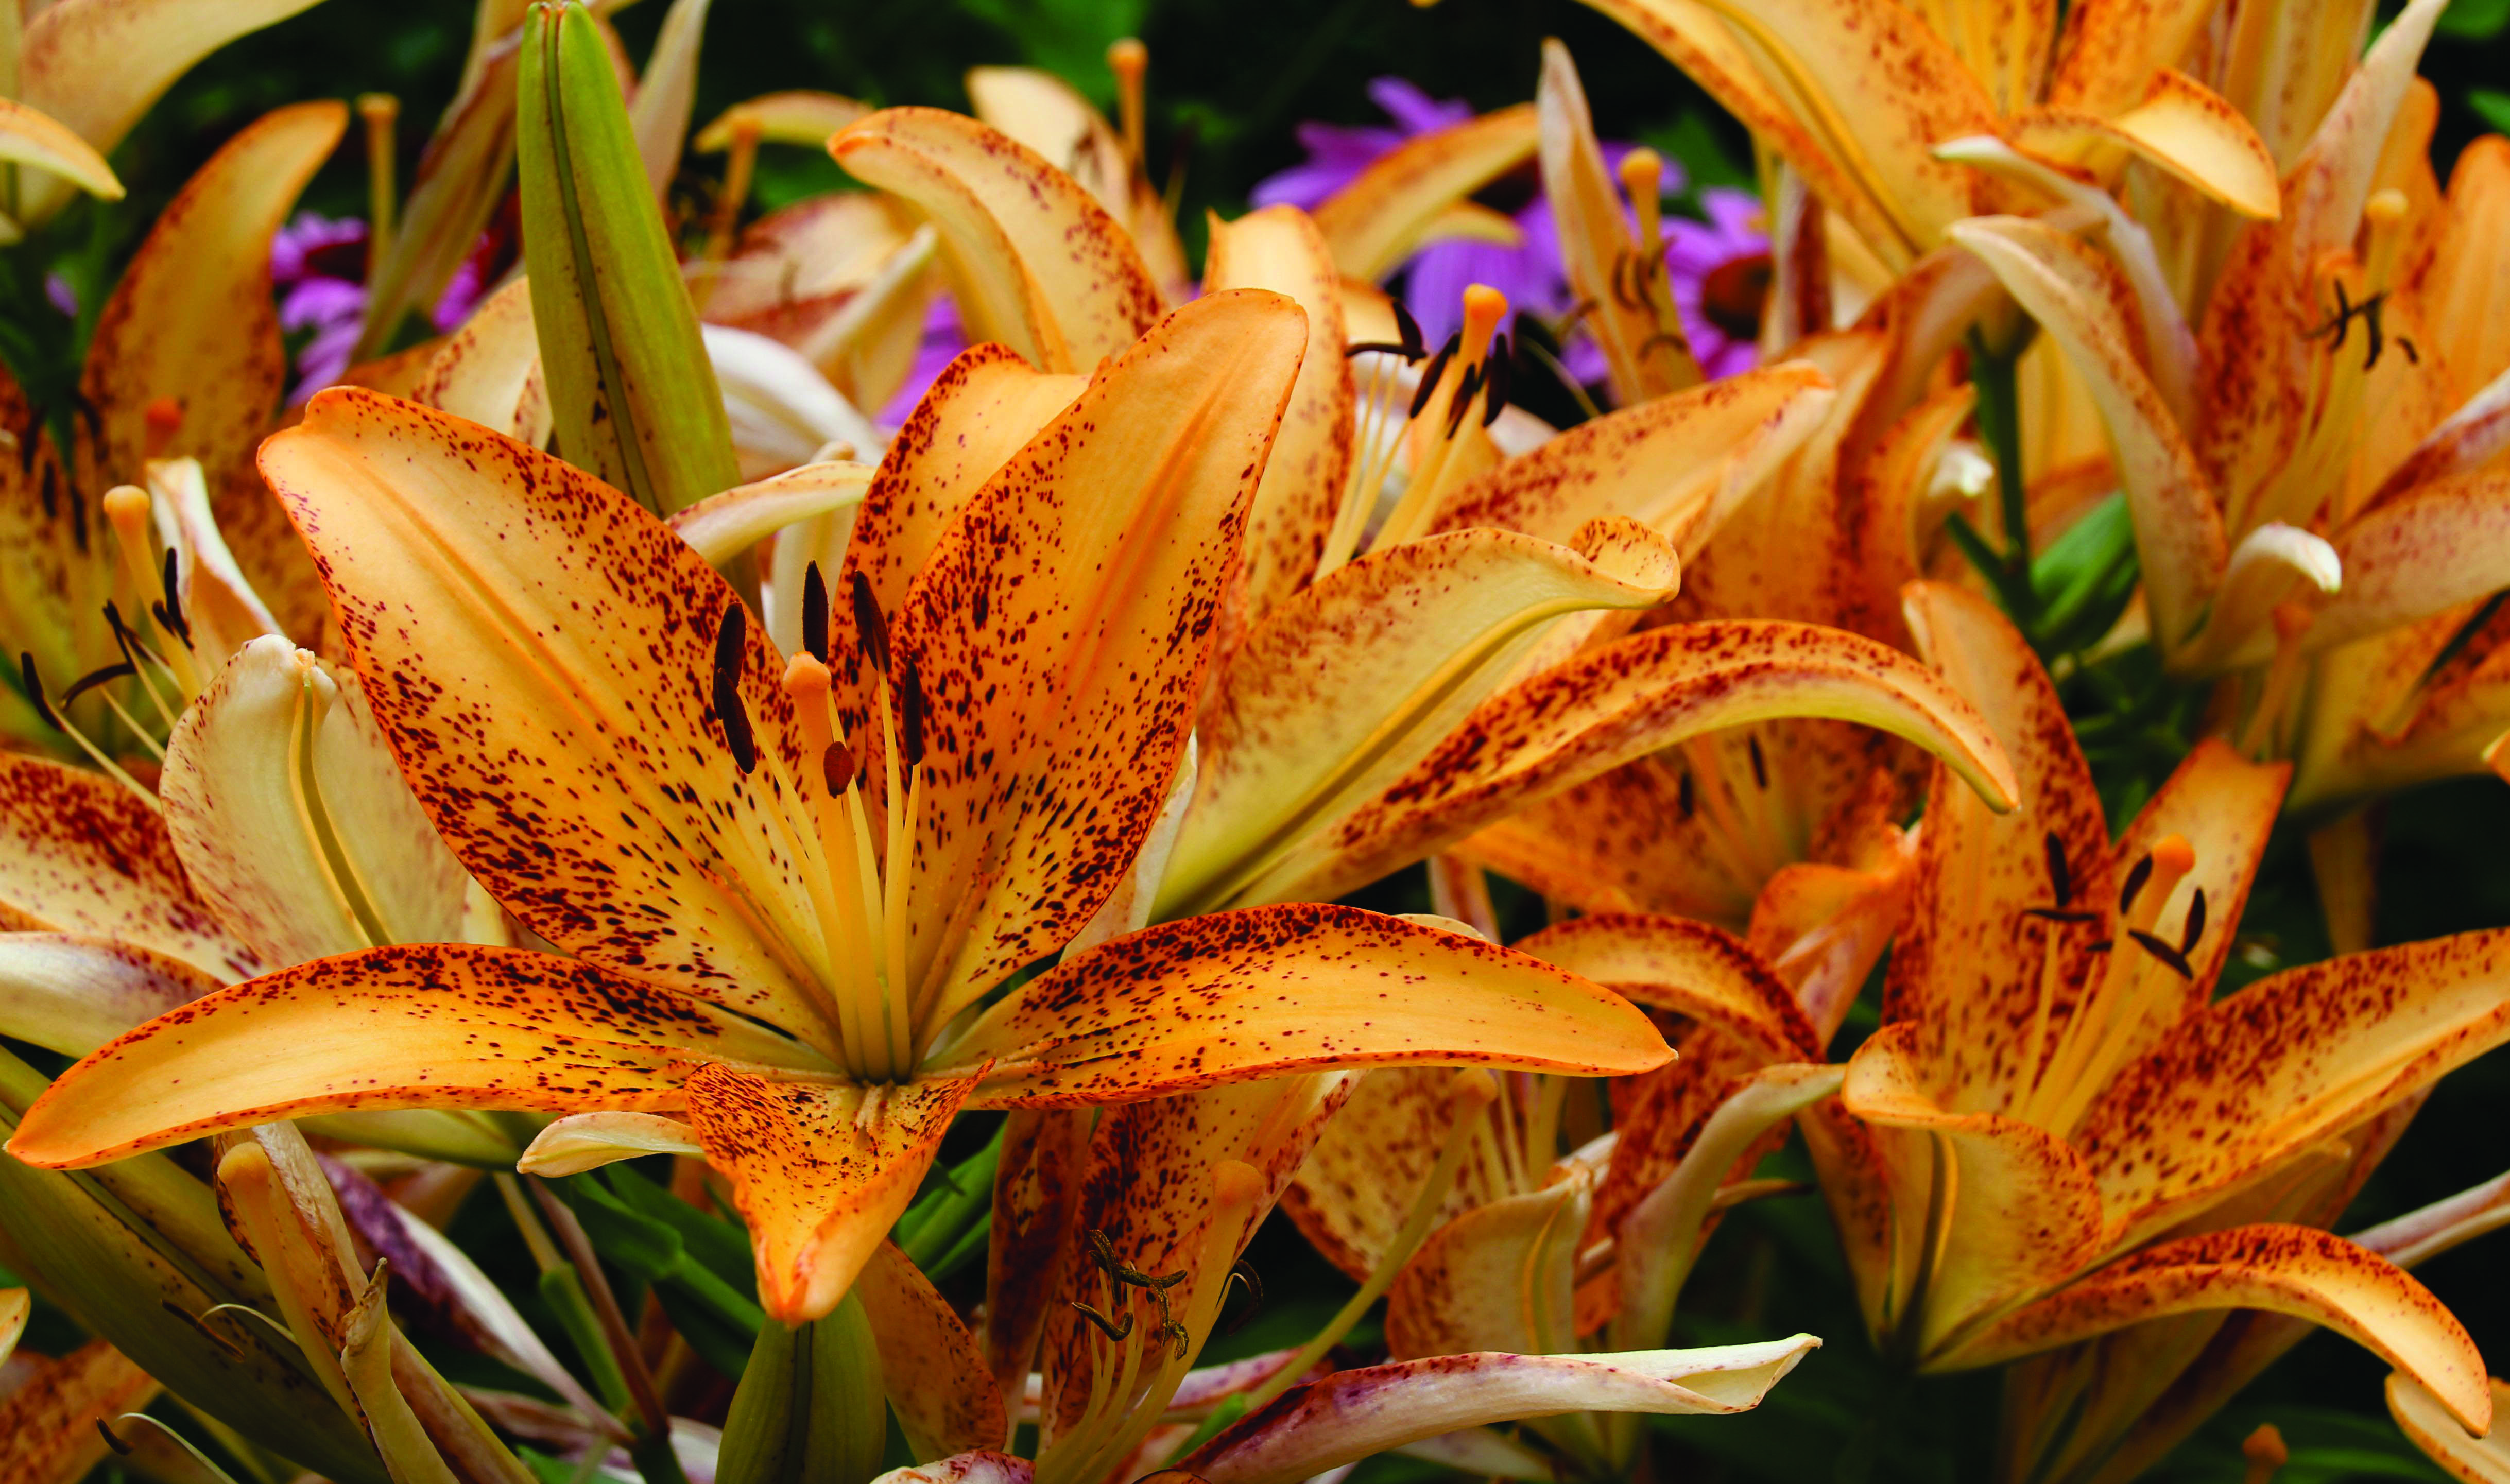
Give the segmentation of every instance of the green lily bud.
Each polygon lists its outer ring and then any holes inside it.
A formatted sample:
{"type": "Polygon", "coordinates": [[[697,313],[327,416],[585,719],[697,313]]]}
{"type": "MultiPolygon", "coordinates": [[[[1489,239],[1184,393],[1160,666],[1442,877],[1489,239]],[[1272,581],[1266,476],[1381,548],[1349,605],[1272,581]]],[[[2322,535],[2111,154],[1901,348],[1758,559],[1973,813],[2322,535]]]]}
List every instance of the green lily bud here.
{"type": "Polygon", "coordinates": [[[558,451],[665,517],[741,482],[722,399],[666,230],[648,183],[628,110],[592,19],[579,0],[543,0],[532,9],[521,58],[518,158],[526,268],[558,451]]]}
{"type": "Polygon", "coordinates": [[[763,1324],[726,1420],[716,1479],[721,1484],[864,1484],[880,1472],[889,1429],[881,1361],[862,1304],[850,1293],[829,1315],[794,1328],[773,1320],[763,1324]]]}

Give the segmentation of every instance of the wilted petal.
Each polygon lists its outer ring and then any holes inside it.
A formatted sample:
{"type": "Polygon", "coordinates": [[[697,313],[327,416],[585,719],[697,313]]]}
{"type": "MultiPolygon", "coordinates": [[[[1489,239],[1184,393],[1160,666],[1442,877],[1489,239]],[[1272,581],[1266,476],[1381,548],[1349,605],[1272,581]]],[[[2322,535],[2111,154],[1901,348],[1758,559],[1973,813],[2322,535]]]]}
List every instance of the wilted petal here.
{"type": "Polygon", "coordinates": [[[1161,1095],[1244,1078],[1329,1067],[1391,1064],[1485,1065],[1594,1073],[1643,1071],[1667,1059],[1660,1038],[1634,1008],[1584,980],[1476,939],[1345,906],[1296,904],[1215,914],[1156,927],[1109,942],[1029,982],[935,1055],[935,1062],[985,1078],[979,1107],[1108,1101],[1161,1095]]]}
{"type": "Polygon", "coordinates": [[[683,1105],[682,1083],[692,1065],[714,1057],[773,1066],[811,1066],[812,1053],[742,1019],[666,990],[547,954],[453,945],[386,947],[322,960],[222,990],[142,1025],[70,1068],[29,1110],[10,1147],[19,1160],[47,1167],[85,1166],[222,1130],[317,1113],[420,1107],[508,1108],[561,1113],[585,1109],[667,1110],[683,1105]]]}
{"type": "Polygon", "coordinates": [[[1806,1334],[1791,1339],[1704,1350],[1621,1352],[1604,1356],[1485,1353],[1442,1356],[1348,1371],[1291,1389],[1265,1408],[1230,1427],[1177,1465],[1212,1484],[1295,1484],[1325,1469],[1413,1441],[1486,1423],[1576,1411],[1727,1415],[1755,1407],[1773,1385],[1821,1342],[1806,1334]]]}
{"type": "Polygon", "coordinates": [[[731,1181],[735,1201],[752,1234],[762,1303],[771,1316],[791,1325],[822,1316],[845,1296],[912,1198],[951,1121],[975,1084],[970,1078],[930,1077],[909,1084],[869,1087],[826,1081],[780,1080],[710,1062],[697,1070],[687,1084],[687,1111],[712,1164],[731,1181]]]}

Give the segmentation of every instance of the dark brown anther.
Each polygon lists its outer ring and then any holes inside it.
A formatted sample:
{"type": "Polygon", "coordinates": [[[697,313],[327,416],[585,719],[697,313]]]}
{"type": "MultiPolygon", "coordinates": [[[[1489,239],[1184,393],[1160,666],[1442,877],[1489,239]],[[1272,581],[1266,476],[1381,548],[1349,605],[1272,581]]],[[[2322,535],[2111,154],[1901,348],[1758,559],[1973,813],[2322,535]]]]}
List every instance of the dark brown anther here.
{"type": "Polygon", "coordinates": [[[1768,779],[1764,752],[1757,737],[1747,738],[1747,750],[1757,788],[1766,791],[1768,786],[1768,779]]]}
{"type": "Polygon", "coordinates": [[[67,706],[89,690],[135,674],[135,666],[126,659],[102,666],[79,678],[59,697],[59,704],[67,706]]]}
{"type": "Polygon", "coordinates": [[[1373,341],[1350,344],[1344,351],[1345,360],[1349,360],[1369,354],[1405,355],[1405,347],[1393,342],[1373,341]]]}
{"type": "Polygon", "coordinates": [[[48,701],[35,659],[30,651],[20,651],[20,672],[23,691],[30,704],[44,722],[56,731],[67,731],[48,701]]]}
{"type": "Polygon", "coordinates": [[[1453,438],[1461,426],[1473,398],[1480,389],[1485,379],[1485,363],[1477,362],[1465,369],[1460,379],[1460,384],[1446,413],[1443,433],[1446,438],[1453,438]]]}
{"type": "Polygon", "coordinates": [[[842,797],[853,784],[858,771],[857,761],[842,742],[833,742],[823,750],[821,761],[823,781],[830,798],[842,797]]]}
{"type": "Polygon", "coordinates": [[[2192,981],[2194,977],[2192,967],[2182,951],[2150,933],[2138,930],[2130,930],[2129,935],[2142,948],[2185,979],[2192,981]]]}
{"type": "Polygon", "coordinates": [[[170,547],[165,555],[161,574],[163,600],[152,609],[161,624],[188,646],[192,643],[192,635],[181,607],[178,558],[176,551],[170,547]]]}
{"type": "Polygon", "coordinates": [[[1421,381],[1407,414],[1407,418],[1418,418],[1426,405],[1439,382],[1449,361],[1461,348],[1461,330],[1450,336],[1421,373],[1421,381]]]}
{"type": "Polygon", "coordinates": [[[1692,774],[1686,771],[1679,776],[1677,802],[1680,820],[1687,821],[1692,818],[1695,808],[1695,787],[1692,774]]]}
{"type": "Polygon", "coordinates": [[[824,665],[829,663],[829,640],[830,607],[826,585],[819,565],[814,560],[806,565],[802,609],[803,648],[824,665]]]}
{"type": "Polygon", "coordinates": [[[2050,908],[2032,907],[2022,909],[2022,916],[2055,923],[2070,924],[2091,923],[2098,921],[2098,914],[2084,911],[2050,908]]]}
{"type": "Polygon", "coordinates": [[[2118,909],[2122,914],[2131,910],[2136,898],[2152,874],[2153,866],[2151,856],[2148,853],[2132,866],[2121,889],[2118,909]]]}
{"type": "Polygon", "coordinates": [[[758,760],[755,739],[740,694],[739,685],[744,650],[745,611],[737,599],[727,604],[718,628],[712,673],[712,704],[725,734],[727,745],[744,778],[754,771],[758,760]]]}
{"type": "Polygon", "coordinates": [[[1084,1302],[1067,1300],[1067,1304],[1111,1341],[1120,1343],[1129,1338],[1133,1331],[1135,1316],[1128,1311],[1119,1324],[1093,1306],[1084,1302]]]}
{"type": "Polygon", "coordinates": [[[905,766],[909,771],[920,765],[925,753],[925,704],[912,661],[901,656],[893,682],[897,697],[899,720],[899,741],[905,766]]]}
{"type": "Polygon", "coordinates": [[[1485,403],[1481,418],[1482,425],[1486,428],[1494,424],[1507,404],[1512,373],[1513,346],[1508,336],[1502,334],[1494,340],[1485,386],[1485,403]]]}
{"type": "Polygon", "coordinates": [[[2073,893],[2061,840],[2053,830],[2043,834],[2043,846],[2056,904],[2062,907],[2071,900],[2073,893]]]}
{"type": "Polygon", "coordinates": [[[1420,323],[1400,298],[1390,300],[1391,310],[1396,322],[1400,343],[1398,349],[1408,361],[1417,362],[1426,354],[1426,339],[1420,323]]]}
{"type": "Polygon", "coordinates": [[[133,1446],[122,1439],[112,1430],[105,1419],[97,1418],[95,1423],[95,1428],[109,1448],[116,1454],[122,1456],[131,1456],[134,1450],[133,1446]]]}
{"type": "Polygon", "coordinates": [[[885,674],[890,670],[891,656],[887,627],[868,580],[859,570],[852,574],[851,598],[859,642],[865,656],[877,670],[885,674]]]}
{"type": "Polygon", "coordinates": [[[2194,891],[2179,949],[2183,956],[2189,954],[2202,936],[2207,921],[2207,902],[2203,890],[2199,888],[2194,891]]]}

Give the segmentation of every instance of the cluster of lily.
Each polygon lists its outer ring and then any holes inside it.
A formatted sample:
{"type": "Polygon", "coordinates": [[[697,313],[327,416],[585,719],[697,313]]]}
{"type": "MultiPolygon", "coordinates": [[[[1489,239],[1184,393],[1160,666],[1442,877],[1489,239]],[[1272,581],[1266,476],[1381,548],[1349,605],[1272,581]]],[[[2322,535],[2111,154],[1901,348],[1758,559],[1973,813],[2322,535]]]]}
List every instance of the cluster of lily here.
{"type": "MultiPolygon", "coordinates": [[[[352,110],[293,103],[230,139],[170,204],[101,309],[72,394],[0,378],[0,605],[18,663],[0,698],[0,1477],[69,1484],[106,1456],[148,1479],[977,1484],[1291,1484],[1394,1450],[1492,1478],[1620,1480],[1646,1465],[1650,1415],[1746,1411],[1822,1343],[1811,1335],[1673,1350],[1678,1304],[1723,1211],[1803,1188],[1755,1171],[1800,1139],[1880,1352],[1911,1372],[2008,1367],[1999,1469],[2014,1484],[2114,1484],[2157,1461],[2315,1325],[2377,1353],[2399,1426],[2458,1478],[2510,1480],[2484,1357],[2409,1268],[2510,1220],[2510,1175],[2349,1238],[2332,1231],[2439,1078],[2510,1039],[2510,934],[2371,947],[2369,804],[2408,784],[2510,766],[2510,148],[2486,137],[2439,183],[2419,57],[2445,0],[2413,0],[2365,51],[2371,5],[1930,0],[1594,0],[1753,131],[1766,205],[1668,221],[1669,162],[1599,140],[1569,52],[1546,45],[1534,103],[1479,117],[1389,91],[1403,130],[1317,135],[1318,162],[1209,234],[1198,279],[1147,159],[1144,50],[1116,48],[1117,121],[1046,73],[980,68],[966,114],[785,92],[690,129],[705,0],[675,0],[641,70],[582,0],[482,0],[460,91],[400,192],[392,99],[361,99],[373,201],[364,229],[312,245],[355,266],[289,314],[322,340],[300,403],[272,293],[272,247],[352,110]],[[1198,1364],[1263,1285],[1243,1255],[1275,1207],[1357,1290],[1304,1345],[1198,1364]],[[2335,957],[2217,993],[2270,833],[2306,831],[2335,957]],[[760,150],[824,147],[858,184],[742,222],[760,150]],[[2192,717],[2132,818],[2107,819],[2093,767],[2192,717]],[[1558,430],[1510,400],[1530,375],[1560,377],[1594,416],[1558,430]],[[1392,917],[1336,901],[1418,868],[1436,911],[1392,917]],[[8,1357],[37,1302],[90,1338],[66,1355],[8,1357]],[[1503,944],[1493,875],[1532,888],[1552,925],[1503,944]],[[1851,1006],[1880,978],[1880,1027],[1833,1061],[1851,1006]],[[725,162],[693,207],[688,150],[725,162]]],[[[120,197],[106,154],[185,67],[313,0],[57,0],[0,28],[0,227],[37,233],[77,193],[120,197]]]]}

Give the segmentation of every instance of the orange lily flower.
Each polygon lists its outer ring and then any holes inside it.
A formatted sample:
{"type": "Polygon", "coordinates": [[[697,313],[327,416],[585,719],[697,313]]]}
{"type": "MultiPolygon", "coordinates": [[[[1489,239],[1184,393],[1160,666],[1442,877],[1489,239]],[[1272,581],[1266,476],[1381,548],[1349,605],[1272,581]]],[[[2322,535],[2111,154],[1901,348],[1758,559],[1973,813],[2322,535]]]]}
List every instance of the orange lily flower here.
{"type": "Polygon", "coordinates": [[[2462,1327],[2398,1267],[2320,1229],[2270,1219],[2270,1187],[2317,1161],[2328,1140],[2400,1106],[2444,1073],[2510,1037],[2510,937],[2478,932],[2287,970],[2215,1002],[2211,993],[2280,801],[2287,769],[2248,762],[2219,743],[2201,744],[2113,846],[2055,692],[2023,639],[1982,597],[1938,585],[1916,585],[1907,598],[1911,628],[1947,677],[1976,696],[2014,753],[2025,804],[2010,817],[1992,817],[1938,773],[1924,813],[1912,919],[1894,948],[1882,1027],[1850,1059],[1840,1106],[1859,1123],[1812,1145],[1870,1323],[1881,1344],[1924,1371],[1995,1364],[2176,1314],[2238,1308],[2268,1310],[2339,1330],[2412,1375],[2469,1427],[2490,1423],[2483,1366],[2462,1327]]]}
{"type": "Polygon", "coordinates": [[[1120,1101],[1338,1062],[1477,1062],[1609,1074],[1663,1061],[1660,1040],[1624,1002],[1537,961],[1354,909],[1304,906],[1212,917],[1116,938],[987,1003],[1006,979],[1075,938],[1118,890],[1169,792],[1243,513],[1302,354],[1301,317],[1274,295],[1220,294],[1182,310],[1114,361],[1008,462],[951,487],[900,463],[858,520],[841,628],[821,597],[805,603],[805,650],[785,661],[700,553],[621,495],[551,457],[423,407],[354,390],[324,393],[262,459],[318,559],[368,696],[423,807],[473,874],[517,917],[573,957],[462,945],[379,947],[264,975],[164,1015],[86,1058],[27,1113],[10,1149],[28,1163],[74,1167],[280,1116],[445,1105],[581,1113],[545,1134],[580,1165],[605,1141],[619,1158],[657,1147],[656,1114],[686,1114],[676,1141],[724,1172],[752,1230],[766,1308],[788,1322],[823,1314],[840,1300],[914,1190],[958,1109],[1120,1101]]]}

